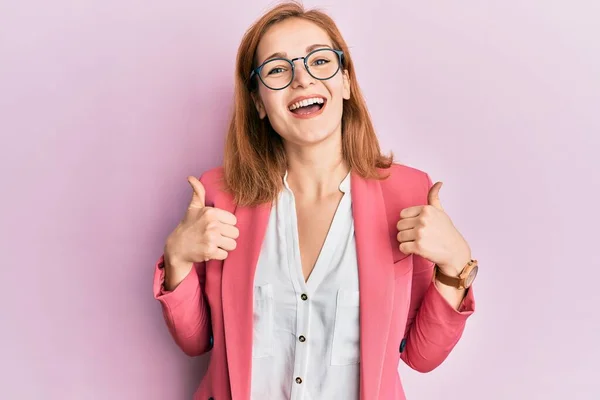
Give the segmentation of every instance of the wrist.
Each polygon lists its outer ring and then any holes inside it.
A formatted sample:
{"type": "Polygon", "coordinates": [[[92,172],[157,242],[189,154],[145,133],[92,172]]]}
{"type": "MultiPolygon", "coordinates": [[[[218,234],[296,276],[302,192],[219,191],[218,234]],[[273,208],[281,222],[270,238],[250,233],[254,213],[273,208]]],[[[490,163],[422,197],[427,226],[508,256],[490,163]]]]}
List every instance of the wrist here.
{"type": "Polygon", "coordinates": [[[165,259],[164,268],[163,282],[163,286],[164,290],[169,291],[173,291],[185,278],[190,272],[193,268],[193,263],[183,264],[174,264],[167,259],[165,259]]]}
{"type": "Polygon", "coordinates": [[[170,267],[180,265],[186,263],[178,254],[176,243],[174,239],[170,235],[166,241],[163,251],[164,258],[165,262],[165,268],[168,264],[170,267]]]}
{"type": "Polygon", "coordinates": [[[166,251],[164,253],[164,266],[165,270],[169,272],[172,276],[176,271],[187,271],[193,266],[193,262],[183,260],[174,253],[166,251]]]}
{"type": "Polygon", "coordinates": [[[192,268],[194,263],[192,262],[185,261],[178,257],[176,252],[173,251],[168,243],[165,247],[163,256],[164,258],[164,276],[163,285],[165,290],[170,291],[175,289],[187,275],[192,268]]]}
{"type": "Polygon", "coordinates": [[[478,264],[477,260],[469,260],[464,266],[458,274],[454,276],[449,274],[437,265],[434,266],[434,273],[433,279],[436,285],[440,284],[458,289],[466,289],[470,287],[476,277],[478,269],[478,264]]]}
{"type": "Polygon", "coordinates": [[[472,259],[470,251],[466,251],[456,256],[448,262],[444,263],[438,263],[437,265],[442,271],[446,275],[454,277],[458,277],[462,273],[464,269],[471,260],[472,259]]]}

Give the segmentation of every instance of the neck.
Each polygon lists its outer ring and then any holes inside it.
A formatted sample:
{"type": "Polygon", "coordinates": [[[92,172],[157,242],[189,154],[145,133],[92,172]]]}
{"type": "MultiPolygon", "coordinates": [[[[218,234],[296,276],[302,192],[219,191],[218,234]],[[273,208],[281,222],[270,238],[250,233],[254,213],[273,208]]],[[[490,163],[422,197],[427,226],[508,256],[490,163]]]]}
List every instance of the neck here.
{"type": "Polygon", "coordinates": [[[286,143],[285,147],[288,165],[287,170],[288,174],[287,179],[288,184],[296,196],[301,196],[309,200],[317,200],[340,194],[339,185],[349,172],[349,167],[342,157],[342,140],[341,133],[330,135],[326,140],[309,146],[303,146],[286,143]]]}

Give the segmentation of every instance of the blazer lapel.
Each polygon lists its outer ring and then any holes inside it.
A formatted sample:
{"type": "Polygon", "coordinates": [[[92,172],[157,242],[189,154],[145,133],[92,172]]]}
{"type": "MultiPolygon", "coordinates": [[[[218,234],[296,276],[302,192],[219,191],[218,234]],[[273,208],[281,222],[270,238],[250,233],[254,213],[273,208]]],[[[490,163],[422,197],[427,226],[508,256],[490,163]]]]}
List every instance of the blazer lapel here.
{"type": "Polygon", "coordinates": [[[389,329],[391,321],[394,283],[393,257],[390,245],[386,209],[380,184],[377,180],[366,180],[352,172],[351,179],[351,190],[357,252],[360,298],[360,388],[360,400],[375,400],[379,398],[379,390],[389,329]]]}
{"type": "Polygon", "coordinates": [[[239,234],[236,249],[228,254],[228,258],[224,260],[222,276],[222,300],[224,327],[227,359],[232,399],[249,399],[250,395],[253,328],[253,284],[257,263],[267,226],[272,203],[268,203],[255,207],[238,207],[235,212],[239,234]]]}

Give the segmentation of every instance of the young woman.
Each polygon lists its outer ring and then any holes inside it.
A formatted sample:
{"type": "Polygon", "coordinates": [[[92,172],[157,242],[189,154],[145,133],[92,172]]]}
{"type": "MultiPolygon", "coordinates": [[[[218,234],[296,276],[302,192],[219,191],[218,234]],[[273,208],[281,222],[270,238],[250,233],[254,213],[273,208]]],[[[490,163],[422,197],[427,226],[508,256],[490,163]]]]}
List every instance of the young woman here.
{"type": "Polygon", "coordinates": [[[204,173],[199,179],[188,177],[194,193],[184,218],[169,236],[155,271],[154,295],[162,305],[166,322],[177,344],[192,357],[211,351],[209,367],[195,394],[195,399],[256,399],[349,400],[405,399],[397,367],[401,359],[417,371],[428,372],[444,361],[461,336],[468,316],[474,311],[473,291],[469,288],[477,272],[477,262],[471,259],[470,247],[443,210],[438,195],[441,183],[433,184],[426,173],[394,162],[382,154],[359,87],[348,48],[334,22],[322,12],[305,10],[296,3],[284,3],[270,10],[247,31],[239,48],[236,69],[235,108],[228,134],[223,166],[204,173]]]}

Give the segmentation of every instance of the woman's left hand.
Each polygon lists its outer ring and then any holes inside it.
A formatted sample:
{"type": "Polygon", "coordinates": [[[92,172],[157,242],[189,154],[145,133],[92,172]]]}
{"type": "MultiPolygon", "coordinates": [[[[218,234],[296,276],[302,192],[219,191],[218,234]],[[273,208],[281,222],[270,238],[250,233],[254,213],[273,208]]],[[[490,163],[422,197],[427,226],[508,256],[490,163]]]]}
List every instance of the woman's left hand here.
{"type": "Polygon", "coordinates": [[[400,219],[397,224],[399,245],[400,251],[406,254],[415,254],[421,256],[434,263],[447,275],[458,276],[465,266],[471,259],[471,251],[469,245],[454,225],[452,221],[442,208],[439,198],[439,193],[442,183],[437,181],[431,188],[428,194],[428,204],[423,206],[416,206],[403,209],[400,214],[400,219]]]}

